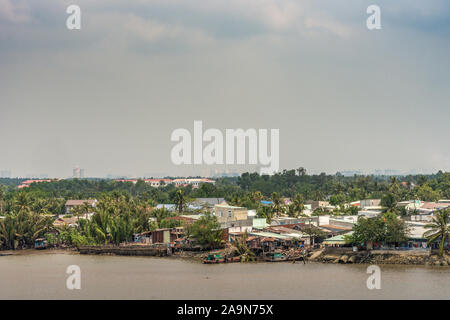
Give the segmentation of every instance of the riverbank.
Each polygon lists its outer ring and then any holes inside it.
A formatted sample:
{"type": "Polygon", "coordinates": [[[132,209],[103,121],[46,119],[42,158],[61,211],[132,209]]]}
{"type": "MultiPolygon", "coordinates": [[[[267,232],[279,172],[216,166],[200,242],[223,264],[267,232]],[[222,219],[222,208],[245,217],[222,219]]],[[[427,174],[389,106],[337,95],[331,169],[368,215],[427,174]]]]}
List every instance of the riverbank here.
{"type": "Polygon", "coordinates": [[[171,257],[137,257],[106,255],[84,255],[67,253],[53,254],[54,250],[42,250],[38,254],[5,256],[0,258],[0,299],[127,299],[200,299],[248,300],[263,299],[273,300],[282,299],[439,299],[450,296],[450,268],[429,266],[387,265],[381,267],[381,290],[369,290],[366,285],[369,276],[366,264],[331,264],[310,262],[306,263],[238,263],[209,265],[171,257]],[[69,276],[66,272],[69,265],[78,265],[81,269],[81,290],[68,290],[65,285],[69,276]]]}
{"type": "MultiPolygon", "coordinates": [[[[436,252],[424,251],[405,251],[383,250],[362,251],[354,252],[349,248],[322,248],[313,251],[305,258],[306,262],[310,262],[328,264],[366,264],[389,265],[450,266],[450,256],[439,257],[436,252]]],[[[222,249],[210,251],[176,251],[168,255],[166,250],[150,251],[146,248],[138,247],[133,249],[129,247],[96,247],[85,247],[80,249],[74,248],[52,248],[43,250],[29,249],[0,251],[0,256],[19,255],[43,255],[47,254],[90,255],[135,256],[142,257],[148,256],[161,257],[177,260],[183,260],[200,263],[212,252],[219,252],[223,254],[229,254],[229,252],[222,249]]],[[[263,261],[257,258],[254,262],[259,263],[263,261]]]]}
{"type": "Polygon", "coordinates": [[[446,266],[450,266],[450,256],[444,254],[444,257],[439,257],[437,253],[426,250],[413,250],[409,251],[391,250],[375,250],[354,252],[349,248],[324,248],[314,254],[314,257],[310,258],[310,261],[325,263],[342,264],[361,264],[406,265],[446,266]]]}
{"type": "Polygon", "coordinates": [[[79,253],[78,249],[74,248],[50,248],[42,250],[30,249],[6,250],[0,251],[0,256],[8,256],[12,255],[17,256],[36,255],[57,254],[79,254],[79,253]]]}

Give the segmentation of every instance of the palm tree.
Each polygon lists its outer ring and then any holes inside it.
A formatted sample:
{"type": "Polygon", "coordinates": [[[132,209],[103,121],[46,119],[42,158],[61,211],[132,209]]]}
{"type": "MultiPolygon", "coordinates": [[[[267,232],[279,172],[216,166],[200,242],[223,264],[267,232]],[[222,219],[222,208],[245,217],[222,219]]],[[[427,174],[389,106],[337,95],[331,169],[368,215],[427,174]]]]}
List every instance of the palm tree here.
{"type": "Polygon", "coordinates": [[[273,204],[272,203],[274,213],[275,213],[277,217],[278,217],[281,212],[283,212],[283,202],[281,198],[277,192],[273,192],[272,196],[272,200],[273,204]]]}
{"type": "Polygon", "coordinates": [[[259,209],[258,210],[258,217],[263,218],[265,218],[267,223],[270,225],[272,218],[273,220],[274,215],[274,211],[272,207],[267,206],[263,206],[259,209]]]}
{"type": "Polygon", "coordinates": [[[175,203],[177,207],[180,216],[183,210],[183,206],[185,205],[186,199],[184,195],[182,190],[180,189],[176,191],[175,198],[175,203]]]}
{"type": "Polygon", "coordinates": [[[295,208],[294,204],[291,204],[287,206],[286,211],[286,212],[289,217],[294,217],[295,219],[298,215],[298,214],[295,210],[295,208]]]}
{"type": "Polygon", "coordinates": [[[74,207],[73,207],[70,211],[72,215],[77,217],[78,226],[80,223],[80,215],[84,214],[83,213],[83,212],[80,206],[76,206],[74,207]]]}
{"type": "Polygon", "coordinates": [[[321,191],[319,190],[317,190],[314,195],[314,200],[317,201],[322,201],[324,197],[321,191]]]}
{"type": "Polygon", "coordinates": [[[387,193],[383,195],[381,201],[381,205],[385,207],[387,212],[394,212],[397,205],[397,201],[396,198],[394,194],[390,192],[387,192],[387,193]]]}
{"type": "Polygon", "coordinates": [[[251,193],[251,200],[259,206],[261,204],[261,200],[263,200],[263,196],[260,191],[256,191],[251,193]]]}
{"type": "Polygon", "coordinates": [[[161,227],[161,224],[164,220],[173,216],[177,214],[173,213],[172,213],[163,207],[164,208],[158,209],[156,209],[152,211],[151,216],[155,217],[158,224],[158,227],[161,227]]]}
{"type": "Polygon", "coordinates": [[[234,194],[231,200],[231,204],[239,207],[242,206],[243,203],[241,198],[238,194],[234,194]]]}
{"type": "Polygon", "coordinates": [[[232,243],[233,248],[235,252],[236,252],[238,256],[241,256],[241,262],[247,262],[256,260],[256,258],[255,253],[248,248],[247,243],[248,234],[246,230],[243,236],[238,238],[234,241],[232,243]]]}
{"type": "Polygon", "coordinates": [[[0,242],[3,244],[1,245],[7,248],[5,249],[13,249],[13,251],[16,247],[16,243],[15,238],[17,226],[16,219],[15,220],[13,216],[14,215],[10,214],[5,217],[5,219],[0,220],[0,242]]]}
{"type": "Polygon", "coordinates": [[[88,204],[90,203],[86,201],[87,202],[84,202],[81,206],[80,211],[81,209],[81,212],[85,214],[85,218],[88,219],[88,214],[91,213],[92,213],[93,209],[92,205],[88,204]]]}
{"type": "Polygon", "coordinates": [[[9,249],[16,249],[18,246],[22,247],[31,247],[36,239],[43,236],[52,229],[52,217],[45,216],[32,212],[21,210],[21,211],[9,213],[4,219],[0,220],[0,238],[2,245],[9,249]]]}
{"type": "Polygon", "coordinates": [[[31,210],[31,202],[29,196],[23,191],[22,190],[17,196],[14,201],[14,206],[17,210],[18,211],[27,211],[31,210]]]}
{"type": "Polygon", "coordinates": [[[304,202],[303,198],[301,194],[298,194],[294,197],[293,202],[293,209],[297,214],[301,214],[303,212],[304,208],[304,202]]]}
{"type": "Polygon", "coordinates": [[[0,186],[0,216],[3,212],[3,205],[4,193],[3,188],[4,187],[0,186]]]}
{"type": "Polygon", "coordinates": [[[303,176],[306,175],[306,169],[304,167],[300,167],[297,169],[296,170],[299,176],[303,176]]]}
{"type": "Polygon", "coordinates": [[[398,178],[396,176],[392,176],[391,178],[390,176],[390,182],[391,186],[397,184],[398,182],[398,178]]]}
{"type": "Polygon", "coordinates": [[[442,258],[444,251],[444,245],[448,236],[449,238],[450,227],[448,226],[449,220],[450,209],[444,209],[437,212],[433,218],[433,223],[428,224],[423,227],[430,230],[426,231],[423,235],[428,241],[428,245],[436,240],[440,239],[439,250],[439,254],[442,258]]]}

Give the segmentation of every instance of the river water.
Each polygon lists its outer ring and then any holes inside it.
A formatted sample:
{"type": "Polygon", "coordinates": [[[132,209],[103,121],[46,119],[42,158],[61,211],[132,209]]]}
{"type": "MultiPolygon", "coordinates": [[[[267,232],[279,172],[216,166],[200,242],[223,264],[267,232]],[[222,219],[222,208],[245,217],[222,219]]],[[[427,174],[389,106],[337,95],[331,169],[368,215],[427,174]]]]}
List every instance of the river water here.
{"type": "Polygon", "coordinates": [[[450,299],[450,267],[381,266],[381,289],[368,290],[366,283],[368,277],[366,265],[344,265],[309,263],[245,263],[206,265],[197,262],[168,258],[107,256],[92,256],[64,253],[16,254],[9,256],[0,256],[0,299],[450,299]],[[81,270],[81,290],[69,290],[65,287],[68,276],[65,271],[69,265],[78,265],[81,270]]]}

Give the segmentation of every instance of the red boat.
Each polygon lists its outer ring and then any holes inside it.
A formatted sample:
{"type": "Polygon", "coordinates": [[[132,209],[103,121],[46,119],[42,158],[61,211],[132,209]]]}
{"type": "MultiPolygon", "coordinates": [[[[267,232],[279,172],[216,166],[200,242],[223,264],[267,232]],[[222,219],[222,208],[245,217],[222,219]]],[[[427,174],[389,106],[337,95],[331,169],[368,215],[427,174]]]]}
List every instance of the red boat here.
{"type": "Polygon", "coordinates": [[[227,263],[240,262],[241,262],[241,257],[239,256],[237,257],[227,258],[226,261],[227,263]]]}

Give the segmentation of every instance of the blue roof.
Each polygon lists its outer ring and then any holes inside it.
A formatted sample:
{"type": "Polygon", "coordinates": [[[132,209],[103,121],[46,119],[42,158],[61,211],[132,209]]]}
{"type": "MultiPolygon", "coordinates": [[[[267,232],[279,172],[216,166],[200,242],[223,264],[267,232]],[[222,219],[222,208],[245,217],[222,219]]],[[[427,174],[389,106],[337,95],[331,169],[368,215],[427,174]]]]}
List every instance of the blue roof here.
{"type": "Polygon", "coordinates": [[[261,203],[264,204],[272,204],[273,202],[274,201],[261,200],[261,203]]]}

